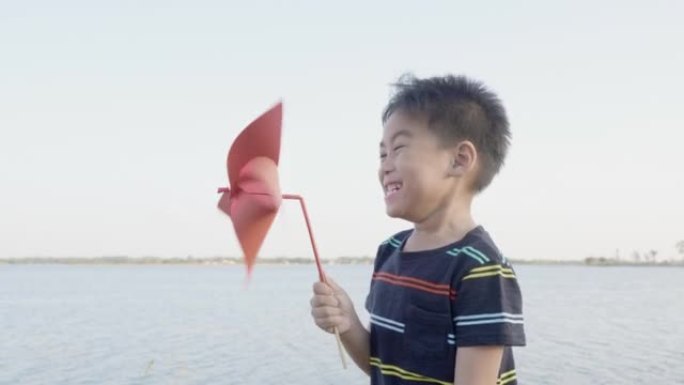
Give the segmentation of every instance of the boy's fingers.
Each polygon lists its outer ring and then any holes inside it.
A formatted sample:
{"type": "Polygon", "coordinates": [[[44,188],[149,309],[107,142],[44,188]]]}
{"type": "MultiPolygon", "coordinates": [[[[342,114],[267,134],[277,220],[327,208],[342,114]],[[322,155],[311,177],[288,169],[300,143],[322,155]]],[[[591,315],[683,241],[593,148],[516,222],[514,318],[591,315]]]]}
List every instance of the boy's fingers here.
{"type": "Polygon", "coordinates": [[[327,276],[326,277],[326,283],[331,287],[334,292],[339,292],[343,290],[331,277],[327,276]]]}
{"type": "Polygon", "coordinates": [[[333,327],[339,327],[342,323],[342,317],[338,316],[333,316],[323,319],[319,322],[319,326],[323,328],[327,331],[332,332],[333,327]]]}
{"type": "Polygon", "coordinates": [[[340,304],[337,298],[332,295],[316,295],[311,299],[310,303],[312,307],[323,307],[327,306],[332,307],[336,307],[340,304]]]}
{"type": "Polygon", "coordinates": [[[315,319],[321,319],[328,319],[327,318],[340,316],[342,313],[340,309],[335,307],[318,307],[312,309],[311,313],[315,319]]]}
{"type": "Polygon", "coordinates": [[[332,295],[333,293],[333,289],[328,285],[322,282],[315,282],[313,286],[313,290],[315,294],[324,295],[332,295]]]}
{"type": "Polygon", "coordinates": [[[343,319],[339,316],[329,316],[331,317],[326,317],[317,319],[316,322],[317,326],[325,330],[331,329],[340,325],[343,319]]]}

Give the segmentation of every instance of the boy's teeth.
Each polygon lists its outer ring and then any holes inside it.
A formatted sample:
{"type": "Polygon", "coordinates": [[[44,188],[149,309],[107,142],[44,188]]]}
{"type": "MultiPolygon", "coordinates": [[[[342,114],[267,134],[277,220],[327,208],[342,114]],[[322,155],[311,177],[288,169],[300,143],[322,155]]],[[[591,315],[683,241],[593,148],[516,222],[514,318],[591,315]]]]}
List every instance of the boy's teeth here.
{"type": "Polygon", "coordinates": [[[387,192],[391,193],[394,192],[398,191],[401,187],[401,184],[397,183],[395,183],[387,186],[387,192]]]}

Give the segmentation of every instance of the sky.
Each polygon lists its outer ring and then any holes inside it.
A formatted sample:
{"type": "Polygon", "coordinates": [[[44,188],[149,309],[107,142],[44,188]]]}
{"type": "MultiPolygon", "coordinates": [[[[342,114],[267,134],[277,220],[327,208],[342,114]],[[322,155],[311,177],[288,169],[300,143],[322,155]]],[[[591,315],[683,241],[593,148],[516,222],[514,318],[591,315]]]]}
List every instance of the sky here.
{"type": "MultiPolygon", "coordinates": [[[[391,83],[407,71],[421,77],[452,73],[479,79],[501,97],[511,122],[512,142],[507,162],[488,190],[474,200],[474,218],[488,230],[507,258],[567,260],[657,250],[659,258],[677,257],[675,243],[684,239],[684,136],[683,130],[684,2],[678,1],[373,1],[198,1],[0,1],[0,258],[113,256],[205,257],[241,255],[230,221],[217,208],[217,187],[227,185],[226,154],[233,139],[254,118],[282,99],[284,108],[280,174],[282,191],[305,197],[321,257],[374,256],[379,242],[412,224],[387,217],[377,176],[382,109],[392,92],[391,83]]],[[[259,257],[312,257],[305,224],[297,202],[284,202],[259,257]]]]}

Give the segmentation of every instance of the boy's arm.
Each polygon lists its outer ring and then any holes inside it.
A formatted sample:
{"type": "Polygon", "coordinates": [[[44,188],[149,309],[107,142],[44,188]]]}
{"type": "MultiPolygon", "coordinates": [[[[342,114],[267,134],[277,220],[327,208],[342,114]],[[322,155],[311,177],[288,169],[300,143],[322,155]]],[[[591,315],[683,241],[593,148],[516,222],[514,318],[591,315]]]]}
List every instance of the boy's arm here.
{"type": "Polygon", "coordinates": [[[327,283],[317,282],[313,286],[314,295],[311,301],[312,315],[317,326],[329,333],[333,333],[333,328],[338,328],[341,340],[346,350],[359,368],[370,376],[370,335],[359,319],[351,300],[347,294],[335,281],[328,277],[327,283]]]}
{"type": "Polygon", "coordinates": [[[456,356],[455,364],[454,383],[460,385],[496,385],[499,371],[503,354],[503,346],[474,346],[472,347],[462,347],[458,348],[456,356]]]}
{"type": "Polygon", "coordinates": [[[458,299],[454,304],[452,311],[456,350],[454,379],[457,385],[478,385],[482,384],[495,385],[499,379],[500,372],[504,371],[509,382],[516,378],[513,361],[503,360],[508,346],[525,346],[525,336],[523,319],[522,296],[515,272],[509,262],[505,261],[495,250],[490,250],[487,245],[478,245],[479,250],[472,247],[468,249],[472,254],[474,249],[479,259],[465,258],[468,263],[454,278],[452,284],[458,294],[458,299]],[[483,264],[482,259],[490,261],[483,264]]]}

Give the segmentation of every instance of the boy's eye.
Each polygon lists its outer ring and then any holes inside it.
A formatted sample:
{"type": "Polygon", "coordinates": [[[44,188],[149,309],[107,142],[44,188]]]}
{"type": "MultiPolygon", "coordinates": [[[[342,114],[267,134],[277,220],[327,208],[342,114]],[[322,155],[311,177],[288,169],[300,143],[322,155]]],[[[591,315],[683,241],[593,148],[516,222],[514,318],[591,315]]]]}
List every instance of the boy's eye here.
{"type": "MultiPolygon", "coordinates": [[[[404,145],[398,145],[392,148],[392,152],[396,152],[405,147],[407,147],[404,145]]],[[[383,159],[384,159],[387,157],[387,153],[381,152],[380,154],[380,158],[383,159]]]]}

